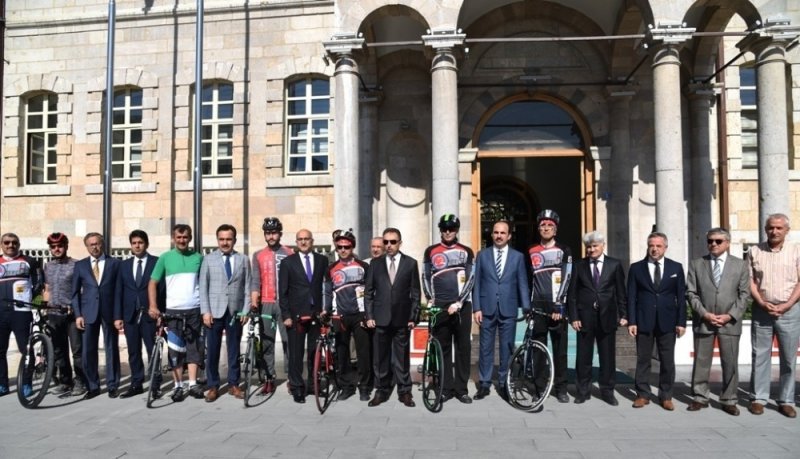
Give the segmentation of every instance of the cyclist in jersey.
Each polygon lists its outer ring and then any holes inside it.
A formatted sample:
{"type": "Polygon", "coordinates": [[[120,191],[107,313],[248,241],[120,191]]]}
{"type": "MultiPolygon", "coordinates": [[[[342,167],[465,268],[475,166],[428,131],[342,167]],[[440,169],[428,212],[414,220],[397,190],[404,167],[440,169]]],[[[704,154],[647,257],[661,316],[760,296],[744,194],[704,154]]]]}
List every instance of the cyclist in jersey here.
{"type": "Polygon", "coordinates": [[[444,401],[454,398],[465,404],[472,403],[472,399],[468,394],[468,382],[470,370],[471,346],[472,306],[468,300],[474,281],[474,253],[470,248],[458,242],[458,232],[460,228],[460,220],[454,214],[443,214],[438,224],[441,234],[441,241],[427,248],[423,257],[423,291],[430,305],[443,310],[438,314],[436,327],[433,332],[441,344],[444,360],[443,393],[444,401]],[[453,363],[453,343],[455,343],[455,367],[453,363]]]}
{"type": "Polygon", "coordinates": [[[260,314],[270,314],[275,320],[265,320],[261,329],[261,334],[263,358],[267,371],[267,380],[262,388],[264,394],[274,393],[275,389],[275,379],[277,375],[275,367],[275,349],[276,327],[280,334],[283,354],[284,372],[288,375],[288,352],[287,347],[288,339],[285,325],[280,318],[280,312],[278,290],[278,280],[281,261],[295,252],[289,247],[281,244],[283,226],[279,219],[274,217],[266,217],[262,225],[262,229],[267,246],[253,254],[252,260],[251,293],[251,304],[261,306],[260,314]]]}
{"type": "Polygon", "coordinates": [[[336,346],[339,384],[342,389],[337,399],[345,400],[355,394],[355,388],[358,387],[361,401],[369,401],[373,384],[373,377],[371,353],[372,335],[365,325],[364,292],[365,276],[368,265],[364,262],[355,258],[356,238],[351,230],[336,230],[331,236],[339,259],[330,264],[326,272],[323,288],[323,315],[332,314],[340,316],[341,326],[336,332],[336,346]],[[350,363],[350,349],[351,337],[355,344],[357,365],[357,373],[350,363]]]}
{"type": "Polygon", "coordinates": [[[560,403],[570,402],[567,392],[567,342],[568,338],[566,310],[566,297],[569,285],[568,276],[568,263],[571,259],[571,251],[568,247],[557,242],[555,238],[559,222],[559,215],[554,210],[546,209],[537,214],[537,223],[540,242],[527,249],[532,272],[531,293],[531,301],[534,308],[550,315],[550,321],[537,321],[534,338],[546,344],[548,333],[552,344],[555,375],[553,392],[560,403]]]}

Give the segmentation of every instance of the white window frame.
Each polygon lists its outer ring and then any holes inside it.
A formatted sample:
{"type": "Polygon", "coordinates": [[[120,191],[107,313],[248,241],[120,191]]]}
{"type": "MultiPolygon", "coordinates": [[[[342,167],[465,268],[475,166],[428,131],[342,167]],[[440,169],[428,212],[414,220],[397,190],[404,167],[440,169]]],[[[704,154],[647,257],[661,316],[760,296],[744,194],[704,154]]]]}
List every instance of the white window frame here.
{"type": "Polygon", "coordinates": [[[742,169],[753,169],[758,167],[758,143],[757,139],[758,131],[758,108],[756,104],[745,104],[744,92],[752,92],[755,97],[755,101],[757,104],[757,70],[753,64],[751,63],[739,66],[740,83],[739,92],[741,104],[740,120],[741,132],[742,164],[742,169]],[[742,83],[742,75],[743,71],[752,72],[753,78],[753,85],[746,85],[742,83]]]}
{"type": "Polygon", "coordinates": [[[142,124],[143,114],[142,100],[143,96],[143,89],[136,87],[124,87],[114,91],[112,150],[113,151],[112,158],[112,176],[114,181],[131,180],[141,180],[142,152],[142,140],[143,128],[142,124]],[[139,104],[134,106],[132,92],[139,92],[139,104]],[[139,122],[131,122],[134,111],[139,111],[139,122]],[[133,133],[139,130],[139,142],[133,141],[133,133]],[[115,172],[115,166],[122,166],[122,174],[118,176],[115,172]],[[123,121],[118,124],[116,114],[122,111],[123,121]],[[139,152],[138,159],[133,159],[133,150],[138,147],[139,152]],[[122,105],[117,105],[117,98],[120,95],[124,97],[122,105]],[[116,158],[118,149],[122,150],[121,158],[116,158]],[[117,133],[121,133],[123,138],[118,142],[117,133]]]}
{"type": "Polygon", "coordinates": [[[328,78],[314,77],[308,77],[303,79],[290,81],[287,85],[285,91],[285,113],[286,125],[285,129],[286,141],[286,175],[317,174],[329,174],[330,164],[329,148],[330,142],[330,111],[331,107],[330,82],[328,78]],[[328,92],[323,95],[313,95],[312,89],[314,81],[325,81],[328,85],[328,92]],[[312,113],[313,101],[328,100],[328,110],[323,113],[312,113]],[[300,83],[305,85],[304,95],[290,98],[290,88],[300,83]],[[302,114],[290,114],[290,107],[293,102],[304,102],[304,110],[302,114]],[[326,168],[314,170],[314,158],[324,158],[326,168]],[[306,124],[306,129],[297,135],[293,135],[292,126],[306,124]],[[292,162],[296,159],[303,159],[303,168],[293,168],[292,162]],[[295,149],[300,145],[305,145],[305,151],[299,151],[295,149]],[[314,124],[320,126],[319,132],[315,134],[314,124]],[[315,144],[320,146],[315,150],[315,144]]]}
{"type": "Polygon", "coordinates": [[[232,82],[226,81],[203,82],[202,91],[211,90],[211,100],[203,100],[201,109],[202,123],[201,130],[202,134],[201,147],[204,153],[208,150],[208,154],[201,155],[201,170],[204,177],[231,177],[233,173],[233,148],[234,112],[235,108],[234,99],[234,86],[232,82]],[[230,87],[230,99],[220,99],[220,89],[223,85],[230,87]],[[231,105],[230,117],[220,117],[220,108],[226,105],[231,105]],[[229,172],[219,172],[223,163],[229,163],[229,172]],[[228,155],[221,154],[221,145],[228,145],[228,155]],[[223,136],[225,131],[229,133],[228,137],[223,136]],[[211,135],[206,135],[207,131],[211,135]],[[208,111],[209,115],[204,114],[208,111]]]}
{"type": "Polygon", "coordinates": [[[33,94],[26,99],[24,116],[25,130],[24,136],[25,142],[26,174],[26,183],[30,185],[53,184],[57,182],[57,155],[56,151],[57,137],[57,113],[58,95],[50,92],[33,94]],[[41,112],[31,112],[31,101],[36,98],[44,98],[41,112]],[[31,116],[41,117],[40,128],[32,128],[29,123],[31,116]],[[41,151],[37,152],[33,151],[33,141],[37,136],[43,147],[41,151]],[[51,110],[50,105],[51,99],[54,99],[55,108],[51,110]],[[51,118],[55,120],[53,126],[49,124],[51,118]]]}

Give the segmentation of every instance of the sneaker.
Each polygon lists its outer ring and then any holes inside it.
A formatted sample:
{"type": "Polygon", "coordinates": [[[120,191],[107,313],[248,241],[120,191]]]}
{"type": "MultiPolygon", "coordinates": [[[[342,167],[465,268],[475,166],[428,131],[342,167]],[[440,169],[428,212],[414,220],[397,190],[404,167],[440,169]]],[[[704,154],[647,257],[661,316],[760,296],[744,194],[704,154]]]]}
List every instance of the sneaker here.
{"type": "Polygon", "coordinates": [[[344,401],[351,397],[355,394],[355,389],[350,388],[346,388],[340,392],[337,398],[337,400],[342,401],[344,401]]]}
{"type": "Polygon", "coordinates": [[[61,384],[57,386],[52,390],[52,393],[56,395],[60,395],[71,391],[71,385],[67,384],[61,384]]]}
{"type": "Polygon", "coordinates": [[[273,381],[274,380],[269,380],[264,383],[264,384],[261,390],[261,394],[263,395],[267,395],[271,394],[275,392],[275,385],[273,381]]]}
{"type": "Polygon", "coordinates": [[[33,394],[33,390],[32,385],[28,384],[24,384],[22,387],[22,392],[23,396],[27,398],[29,397],[33,394]]]}
{"type": "Polygon", "coordinates": [[[87,388],[81,383],[76,383],[73,387],[70,393],[71,396],[80,396],[84,395],[87,391],[87,388]]]}
{"type": "Polygon", "coordinates": [[[9,391],[8,387],[4,385],[0,385],[0,396],[3,396],[9,394],[10,391],[9,391]]]}
{"type": "Polygon", "coordinates": [[[171,396],[172,401],[176,403],[181,402],[184,400],[185,396],[184,392],[183,387],[180,386],[175,388],[171,396]]]}
{"type": "Polygon", "coordinates": [[[205,397],[204,393],[203,388],[204,387],[199,384],[194,384],[196,385],[192,385],[189,389],[188,394],[194,398],[198,399],[202,399],[205,397]]]}

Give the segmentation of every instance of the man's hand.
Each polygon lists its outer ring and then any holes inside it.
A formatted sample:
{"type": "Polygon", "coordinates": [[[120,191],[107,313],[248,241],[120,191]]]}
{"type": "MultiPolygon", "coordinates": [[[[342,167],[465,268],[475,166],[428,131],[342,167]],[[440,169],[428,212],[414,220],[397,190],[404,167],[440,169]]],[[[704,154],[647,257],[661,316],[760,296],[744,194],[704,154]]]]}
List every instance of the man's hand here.
{"type": "Polygon", "coordinates": [[[76,320],[76,326],[79,330],[83,330],[85,329],[85,325],[84,318],[82,317],[76,317],[75,322],[76,320]]]}
{"type": "Polygon", "coordinates": [[[476,323],[480,325],[482,322],[482,311],[478,310],[473,313],[473,318],[476,323]]]}
{"type": "Polygon", "coordinates": [[[213,320],[213,315],[210,313],[206,313],[204,314],[203,315],[203,321],[204,325],[208,328],[211,328],[213,324],[214,318],[213,320]]]}
{"type": "Polygon", "coordinates": [[[411,330],[415,327],[415,323],[413,321],[409,321],[408,324],[408,329],[411,330]]]}
{"type": "Polygon", "coordinates": [[[283,321],[283,322],[286,328],[291,328],[293,323],[292,319],[290,318],[288,318],[283,321]]]}
{"type": "Polygon", "coordinates": [[[370,319],[366,321],[366,327],[369,328],[373,329],[376,327],[376,323],[375,320],[370,319]]]}
{"type": "Polygon", "coordinates": [[[582,326],[582,324],[580,320],[576,320],[571,323],[572,327],[574,330],[579,332],[581,330],[582,326]]]}
{"type": "Polygon", "coordinates": [[[451,315],[455,314],[459,312],[462,306],[463,305],[459,302],[455,302],[448,307],[448,314],[451,315]]]}
{"type": "Polygon", "coordinates": [[[628,332],[630,336],[636,337],[638,333],[638,329],[637,325],[628,325],[628,332]]]}
{"type": "Polygon", "coordinates": [[[118,330],[123,330],[124,324],[123,320],[115,320],[114,323],[114,327],[118,330]]]}
{"type": "Polygon", "coordinates": [[[685,333],[686,329],[685,327],[677,326],[676,326],[675,330],[678,338],[682,337],[685,333]]]}
{"type": "Polygon", "coordinates": [[[160,312],[157,307],[155,307],[151,306],[148,310],[148,314],[151,318],[155,320],[156,318],[157,320],[160,315],[160,312]]]}
{"type": "Polygon", "coordinates": [[[562,317],[562,315],[560,313],[554,312],[552,314],[551,312],[550,318],[554,321],[559,321],[562,317]]]}
{"type": "Polygon", "coordinates": [[[623,318],[622,317],[619,321],[619,325],[623,327],[626,327],[628,323],[627,319],[623,318]]]}

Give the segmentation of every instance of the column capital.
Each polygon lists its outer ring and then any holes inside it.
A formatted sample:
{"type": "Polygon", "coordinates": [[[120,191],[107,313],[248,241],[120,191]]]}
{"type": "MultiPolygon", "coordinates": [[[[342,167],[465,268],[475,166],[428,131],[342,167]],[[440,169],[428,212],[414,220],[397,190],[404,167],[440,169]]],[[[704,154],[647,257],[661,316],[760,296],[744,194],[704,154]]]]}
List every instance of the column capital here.
{"type": "Polygon", "coordinates": [[[449,52],[457,46],[463,45],[466,37],[466,34],[461,33],[461,29],[443,28],[428,30],[428,34],[422,36],[422,39],[425,46],[429,46],[439,53],[449,52]]]}
{"type": "Polygon", "coordinates": [[[673,46],[681,44],[691,39],[696,28],[690,27],[686,27],[686,23],[680,21],[664,20],[659,20],[656,25],[649,24],[647,29],[645,47],[660,45],[664,45],[673,46]]]}
{"type": "Polygon", "coordinates": [[[713,100],[718,95],[722,88],[721,84],[701,83],[690,83],[687,87],[687,94],[690,98],[707,99],[713,100]]]}
{"type": "Polygon", "coordinates": [[[758,55],[770,47],[781,48],[782,52],[797,45],[798,39],[800,36],[800,26],[792,26],[790,20],[781,18],[768,18],[763,27],[755,29],[748,35],[735,45],[742,51],[750,51],[758,55]]]}
{"type": "Polygon", "coordinates": [[[359,103],[364,104],[379,104],[382,102],[384,95],[382,90],[378,89],[368,88],[368,89],[360,91],[359,99],[359,103]]]}
{"type": "Polygon", "coordinates": [[[331,39],[322,43],[327,55],[331,57],[335,60],[344,56],[349,56],[358,51],[364,49],[365,45],[365,40],[360,34],[352,33],[337,33],[332,36],[331,39]]]}

